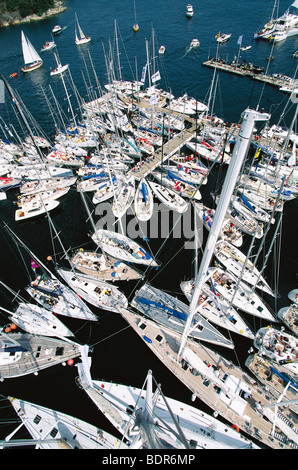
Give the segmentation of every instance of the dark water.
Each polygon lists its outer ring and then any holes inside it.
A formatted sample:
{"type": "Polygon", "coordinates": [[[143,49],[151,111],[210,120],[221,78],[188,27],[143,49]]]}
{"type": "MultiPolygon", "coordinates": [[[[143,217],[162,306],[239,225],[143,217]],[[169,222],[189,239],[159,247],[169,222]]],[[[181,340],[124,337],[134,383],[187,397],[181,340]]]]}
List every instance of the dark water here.
{"type": "MultiPolygon", "coordinates": [[[[105,56],[111,47],[115,48],[114,33],[117,20],[122,79],[139,78],[146,61],[146,38],[152,47],[152,27],[155,32],[155,51],[163,43],[166,47],[164,58],[155,60],[161,75],[160,87],[171,91],[177,97],[185,93],[206,102],[214,71],[202,66],[202,62],[217,54],[215,36],[219,31],[233,34],[230,41],[220,47],[220,57],[228,61],[238,54],[237,38],[243,34],[243,45],[252,44],[252,48],[241,56],[259,66],[267,67],[267,58],[272,50],[269,42],[253,42],[253,34],[269,19],[273,2],[254,0],[247,2],[203,0],[194,4],[195,14],[191,20],[185,17],[185,1],[136,1],[136,12],[140,30],[135,34],[132,29],[134,19],[133,0],[87,1],[68,0],[66,12],[47,20],[0,30],[0,71],[19,95],[31,114],[50,138],[54,132],[54,122],[44,97],[51,96],[49,85],[70,119],[64,90],[60,79],[49,74],[56,63],[52,52],[43,53],[44,67],[24,76],[20,70],[23,63],[21,44],[21,28],[38,51],[50,37],[54,24],[67,28],[55,39],[62,64],[69,63],[73,81],[81,97],[86,100],[91,87],[96,87],[95,73],[102,87],[108,81],[105,56]],[[74,42],[74,15],[76,11],[84,33],[92,36],[91,44],[78,48],[74,42]],[[197,50],[187,51],[192,38],[200,39],[200,46],[197,50]],[[8,77],[15,71],[19,75],[13,79],[8,77]]],[[[190,403],[191,393],[173,377],[118,315],[94,309],[101,320],[96,324],[61,318],[72,330],[78,340],[93,346],[92,377],[141,386],[150,367],[166,395],[190,403]]],[[[112,427],[83,392],[75,385],[76,368],[58,366],[44,371],[36,376],[7,380],[0,385],[0,395],[11,395],[71,414],[116,434],[112,427]]],[[[238,122],[242,111],[248,106],[255,107],[259,105],[272,114],[272,123],[278,122],[289,96],[274,88],[228,74],[219,73],[214,111],[227,122],[238,122]]],[[[274,281],[273,267],[279,263],[279,297],[275,309],[288,305],[287,292],[296,286],[297,258],[297,201],[286,203],[283,223],[281,251],[272,255],[265,276],[274,281]]],[[[88,233],[92,228],[86,221],[86,214],[79,195],[74,188],[61,200],[59,208],[53,213],[52,217],[66,248],[84,246],[88,243],[88,233]]],[[[159,255],[163,267],[149,276],[155,286],[178,294],[180,281],[192,275],[192,253],[181,249],[184,240],[170,240],[159,255]]],[[[54,252],[48,222],[42,218],[18,224],[14,223],[14,208],[15,192],[9,192],[7,201],[1,201],[1,216],[43,261],[54,252]]],[[[21,258],[6,234],[1,229],[1,280],[14,289],[22,291],[28,280],[21,258]]],[[[293,77],[298,63],[290,54],[298,48],[298,36],[286,40],[276,46],[268,73],[282,73],[293,77]]],[[[0,115],[8,125],[12,124],[18,129],[19,124],[7,96],[6,103],[0,105],[0,115]]],[[[250,341],[234,336],[238,360],[243,362],[251,345],[250,341]]],[[[204,201],[208,201],[211,190],[215,188],[217,180],[216,174],[202,191],[204,201]]],[[[1,288],[1,305],[9,309],[11,296],[1,288]]],[[[65,78],[75,112],[77,107],[70,79],[65,78]]],[[[136,284],[128,283],[120,286],[129,298],[136,284]]],[[[150,247],[155,254],[164,240],[151,239],[150,247]]],[[[1,411],[4,417],[14,417],[4,400],[1,411]]],[[[293,111],[290,107],[281,124],[289,124],[293,111]]],[[[246,316],[247,320],[255,330],[260,326],[260,322],[246,316]]],[[[280,0],[280,12],[284,12],[289,5],[288,1],[280,0]]],[[[197,399],[194,405],[206,411],[209,409],[197,399]]],[[[2,438],[12,428],[5,426],[0,431],[2,438]]],[[[8,320],[0,313],[0,322],[4,325],[8,320]]],[[[55,250],[61,250],[55,243],[55,250]]]]}

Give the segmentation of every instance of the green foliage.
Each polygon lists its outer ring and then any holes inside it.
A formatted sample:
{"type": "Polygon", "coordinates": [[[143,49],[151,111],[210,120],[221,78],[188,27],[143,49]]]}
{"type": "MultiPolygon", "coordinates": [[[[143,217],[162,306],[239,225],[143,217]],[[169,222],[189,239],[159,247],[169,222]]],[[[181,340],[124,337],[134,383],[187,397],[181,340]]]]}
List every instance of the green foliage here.
{"type": "Polygon", "coordinates": [[[18,11],[22,18],[32,14],[42,15],[41,14],[54,6],[54,0],[7,0],[5,1],[0,1],[0,6],[2,11],[13,12],[18,11]]]}

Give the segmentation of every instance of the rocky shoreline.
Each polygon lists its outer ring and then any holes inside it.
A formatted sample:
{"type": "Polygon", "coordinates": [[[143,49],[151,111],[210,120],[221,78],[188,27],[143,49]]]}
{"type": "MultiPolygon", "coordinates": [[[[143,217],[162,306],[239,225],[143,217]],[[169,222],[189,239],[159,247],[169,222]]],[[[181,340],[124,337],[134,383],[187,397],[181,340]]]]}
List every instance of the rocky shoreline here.
{"type": "Polygon", "coordinates": [[[0,15],[0,28],[17,25],[22,23],[26,23],[34,21],[39,21],[56,15],[66,10],[66,6],[64,6],[63,2],[59,0],[55,1],[55,7],[51,8],[44,12],[41,16],[35,15],[31,15],[21,19],[19,12],[6,12],[0,15]]]}

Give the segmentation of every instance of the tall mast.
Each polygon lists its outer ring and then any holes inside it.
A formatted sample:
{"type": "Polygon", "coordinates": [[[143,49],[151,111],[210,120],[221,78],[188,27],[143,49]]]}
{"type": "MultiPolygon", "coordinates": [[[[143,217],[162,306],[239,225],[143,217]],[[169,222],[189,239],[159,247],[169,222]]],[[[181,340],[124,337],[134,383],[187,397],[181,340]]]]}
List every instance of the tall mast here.
{"type": "Polygon", "coordinates": [[[32,132],[24,113],[22,109],[22,108],[14,95],[14,94],[11,87],[3,76],[4,75],[0,74],[0,80],[2,80],[12,100],[15,105],[24,124],[31,138],[33,144],[42,162],[43,160],[43,155],[39,147],[36,143],[32,132]]]}
{"type": "Polygon", "coordinates": [[[271,117],[267,114],[248,109],[242,113],[242,124],[227,173],[215,215],[207,241],[197,277],[191,302],[190,304],[189,313],[182,337],[178,356],[180,356],[184,348],[197,307],[200,294],[207,275],[207,272],[211,262],[218,237],[223,224],[233,191],[244,159],[249,145],[254,125],[256,121],[267,121],[271,117]]]}

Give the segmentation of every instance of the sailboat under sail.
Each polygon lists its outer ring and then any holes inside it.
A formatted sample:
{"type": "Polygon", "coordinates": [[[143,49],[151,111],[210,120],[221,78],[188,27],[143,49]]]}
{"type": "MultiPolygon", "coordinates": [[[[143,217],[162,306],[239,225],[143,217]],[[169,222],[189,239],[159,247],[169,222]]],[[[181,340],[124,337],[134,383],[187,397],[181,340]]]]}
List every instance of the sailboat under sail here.
{"type": "Polygon", "coordinates": [[[21,35],[22,47],[24,62],[24,67],[22,67],[22,71],[25,72],[29,72],[33,70],[35,70],[43,65],[43,61],[29,40],[25,35],[23,31],[21,31],[21,35]]]}
{"type": "Polygon", "coordinates": [[[91,37],[89,36],[85,36],[85,35],[82,30],[78,21],[77,15],[75,13],[76,18],[75,31],[75,42],[78,46],[79,45],[85,44],[91,41],[91,37]]]}

